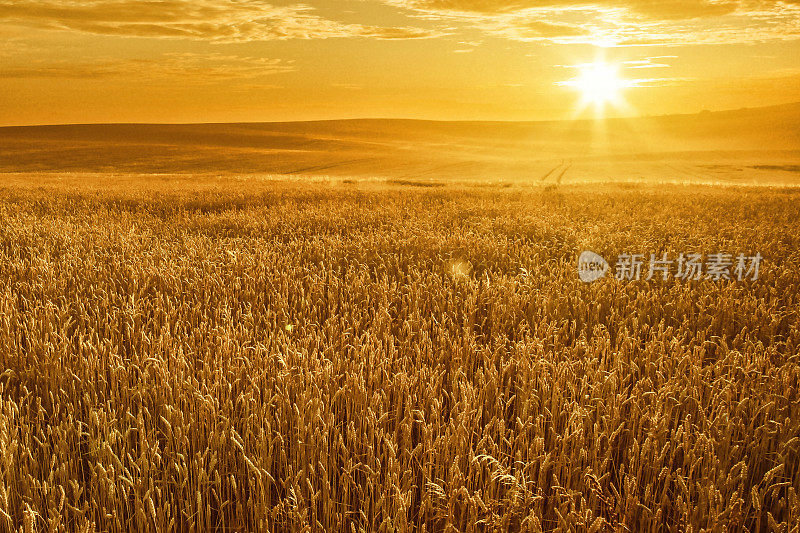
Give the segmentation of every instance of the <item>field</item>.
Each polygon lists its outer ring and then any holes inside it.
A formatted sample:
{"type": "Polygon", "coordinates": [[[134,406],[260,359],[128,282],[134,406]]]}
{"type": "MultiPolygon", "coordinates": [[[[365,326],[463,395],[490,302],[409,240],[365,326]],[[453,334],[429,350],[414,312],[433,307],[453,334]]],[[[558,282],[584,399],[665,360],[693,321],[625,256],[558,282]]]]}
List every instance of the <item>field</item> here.
{"type": "Polygon", "coordinates": [[[800,531],[800,189],[796,189],[798,152],[784,146],[754,155],[739,151],[586,159],[555,153],[511,167],[455,166],[385,155],[370,167],[338,174],[307,146],[286,169],[265,168],[252,149],[221,172],[197,173],[207,152],[178,143],[107,149],[93,141],[33,140],[7,128],[0,141],[3,153],[0,195],[0,531],[470,531],[800,531]],[[757,281],[605,280],[583,284],[576,275],[577,254],[586,248],[611,259],[621,253],[739,252],[765,256],[757,281]],[[114,170],[97,167],[115,154],[132,165],[114,170]]]}
{"type": "Polygon", "coordinates": [[[449,188],[209,179],[197,185],[139,176],[109,191],[100,177],[42,178],[43,186],[12,185],[3,190],[0,236],[2,376],[0,380],[0,520],[11,530],[193,530],[442,531],[544,530],[719,531],[796,531],[800,512],[800,376],[798,314],[800,193],[793,191],[610,185],[602,189],[498,187],[449,188]],[[575,251],[586,248],[610,255],[624,251],[729,250],[762,253],[766,259],[758,281],[605,281],[584,285],[575,274],[575,251]]]}

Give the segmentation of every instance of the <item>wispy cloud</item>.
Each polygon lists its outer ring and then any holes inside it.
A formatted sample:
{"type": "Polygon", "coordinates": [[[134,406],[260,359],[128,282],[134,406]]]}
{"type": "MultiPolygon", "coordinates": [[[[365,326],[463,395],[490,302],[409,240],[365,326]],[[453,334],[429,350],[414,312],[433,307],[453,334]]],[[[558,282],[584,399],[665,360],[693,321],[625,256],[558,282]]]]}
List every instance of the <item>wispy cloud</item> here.
{"type": "Polygon", "coordinates": [[[9,23],[54,30],[68,30],[107,35],[195,39],[219,42],[238,42],[295,39],[356,38],[391,39],[417,39],[439,36],[441,32],[414,27],[386,27],[356,24],[346,24],[318,16],[312,7],[305,5],[276,6],[257,0],[177,0],[155,1],[120,0],[105,1],[97,0],[0,0],[0,20],[9,23]]]}
{"type": "Polygon", "coordinates": [[[678,56],[671,55],[669,56],[654,56],[639,60],[633,60],[625,61],[621,63],[625,68],[634,69],[663,68],[667,68],[671,66],[668,63],[662,60],[674,59],[678,56]]]}
{"type": "Polygon", "coordinates": [[[668,45],[737,43],[800,38],[800,0],[379,0],[414,18],[438,21],[438,27],[388,26],[342,22],[323,17],[308,4],[274,5],[258,0],[175,0],[153,1],[125,0],[0,0],[0,20],[5,24],[110,35],[204,40],[214,42],[240,42],[297,39],[358,38],[389,40],[430,38],[452,33],[452,24],[480,29],[486,35],[522,41],[540,41],[560,43],[590,43],[604,45],[668,45]]]}
{"type": "Polygon", "coordinates": [[[165,55],[156,59],[113,59],[90,62],[48,61],[34,61],[23,64],[0,64],[0,77],[7,79],[53,78],[74,79],[145,79],[150,83],[157,81],[170,81],[181,80],[181,83],[204,84],[232,80],[253,80],[295,70],[291,62],[278,59],[245,57],[229,55],[212,54],[174,53],[165,55]]]}
{"type": "Polygon", "coordinates": [[[416,16],[427,19],[456,20],[481,30],[490,35],[523,41],[545,41],[559,43],[589,43],[603,45],[671,45],[744,43],[774,40],[800,39],[800,0],[759,0],[383,0],[388,4],[399,7],[416,16]]]}

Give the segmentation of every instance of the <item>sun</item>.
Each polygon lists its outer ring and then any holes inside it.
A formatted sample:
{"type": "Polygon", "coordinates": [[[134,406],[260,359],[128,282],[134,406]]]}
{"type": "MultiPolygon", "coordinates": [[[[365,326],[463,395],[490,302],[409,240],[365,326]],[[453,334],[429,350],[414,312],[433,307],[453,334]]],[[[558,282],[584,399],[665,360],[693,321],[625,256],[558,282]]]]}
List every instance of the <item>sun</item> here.
{"type": "Polygon", "coordinates": [[[559,83],[561,85],[569,87],[580,93],[581,99],[579,108],[583,109],[589,106],[594,106],[596,114],[601,115],[606,106],[620,107],[624,106],[623,94],[625,89],[633,86],[633,82],[625,79],[620,75],[620,69],[619,65],[602,61],[582,64],[574,66],[580,71],[575,78],[559,83]]]}
{"type": "Polygon", "coordinates": [[[626,83],[619,75],[619,69],[615,65],[604,63],[594,63],[580,66],[580,73],[575,82],[575,87],[580,91],[585,102],[597,105],[602,105],[620,100],[622,91],[626,87],[626,83]]]}

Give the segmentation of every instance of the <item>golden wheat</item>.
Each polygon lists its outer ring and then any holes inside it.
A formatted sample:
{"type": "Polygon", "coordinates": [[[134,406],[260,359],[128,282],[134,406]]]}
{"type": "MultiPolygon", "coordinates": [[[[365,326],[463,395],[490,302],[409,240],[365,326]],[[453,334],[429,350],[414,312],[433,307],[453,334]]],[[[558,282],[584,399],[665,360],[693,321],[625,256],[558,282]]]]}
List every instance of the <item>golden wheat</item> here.
{"type": "Polygon", "coordinates": [[[62,184],[16,185],[0,191],[0,531],[590,531],[800,531],[800,423],[798,297],[800,293],[800,194],[792,192],[638,187],[553,190],[484,187],[426,190],[408,186],[308,185],[214,180],[197,185],[141,178],[111,191],[99,177],[68,177],[62,184]],[[585,247],[603,254],[696,250],[762,253],[767,260],[756,282],[579,282],[575,269],[576,254],[585,247]]]}

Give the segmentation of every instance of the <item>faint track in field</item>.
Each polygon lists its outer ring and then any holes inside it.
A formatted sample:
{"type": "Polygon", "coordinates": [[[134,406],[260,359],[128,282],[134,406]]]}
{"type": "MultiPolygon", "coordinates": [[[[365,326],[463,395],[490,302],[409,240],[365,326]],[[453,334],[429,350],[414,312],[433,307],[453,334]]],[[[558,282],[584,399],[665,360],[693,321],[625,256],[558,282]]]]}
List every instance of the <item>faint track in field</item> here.
{"type": "Polygon", "coordinates": [[[561,167],[564,165],[565,161],[562,159],[560,163],[544,174],[539,177],[538,180],[543,182],[544,181],[551,175],[561,167]]]}
{"type": "Polygon", "coordinates": [[[572,167],[572,161],[570,161],[565,167],[558,175],[555,180],[556,185],[560,185],[563,177],[568,170],[572,167]]]}

